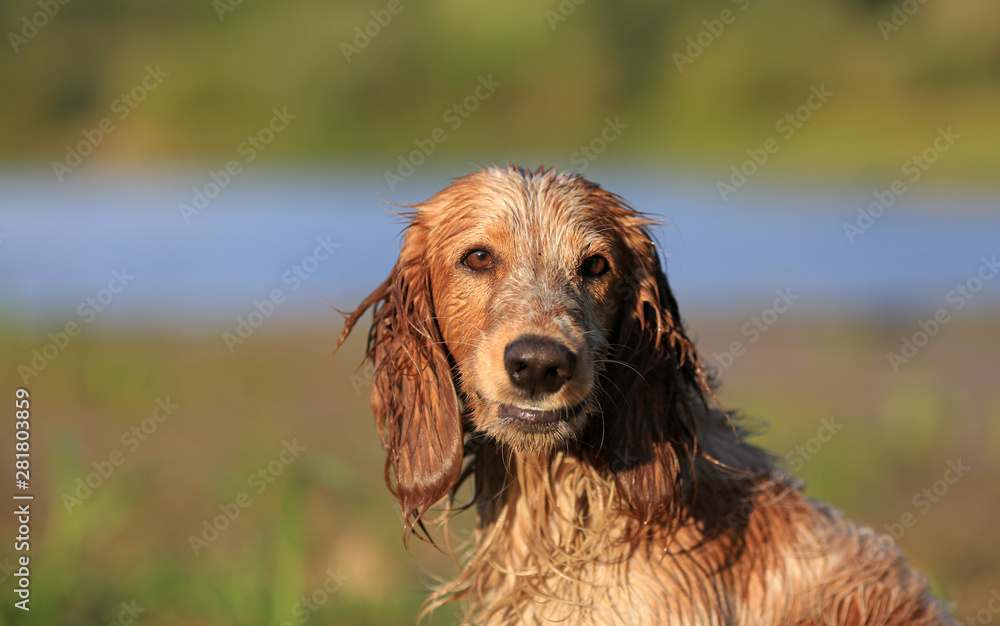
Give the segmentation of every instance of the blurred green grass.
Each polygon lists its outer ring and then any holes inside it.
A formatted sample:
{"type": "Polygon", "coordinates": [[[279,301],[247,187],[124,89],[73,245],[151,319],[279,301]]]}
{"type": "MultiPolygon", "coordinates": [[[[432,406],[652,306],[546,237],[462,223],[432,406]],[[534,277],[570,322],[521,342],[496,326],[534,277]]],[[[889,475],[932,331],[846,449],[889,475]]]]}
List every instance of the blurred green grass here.
{"type": "MultiPolygon", "coordinates": [[[[437,126],[449,135],[432,157],[467,162],[539,161],[567,166],[573,152],[599,134],[608,115],[630,126],[607,153],[619,161],[663,162],[724,172],[775,132],[774,122],[804,103],[812,86],[824,85],[836,95],[773,158],[766,170],[873,184],[897,177],[904,161],[930,146],[938,127],[952,126],[962,137],[960,147],[934,165],[936,180],[993,184],[1000,159],[994,140],[1000,133],[1000,10],[993,0],[967,0],[922,4],[900,29],[884,37],[878,23],[892,19],[893,0],[740,1],[584,3],[553,28],[547,13],[560,11],[560,1],[469,5],[451,0],[408,2],[349,63],[342,50],[386,3],[327,3],[299,0],[276,4],[242,3],[220,17],[210,2],[96,0],[68,3],[15,53],[0,54],[0,83],[11,97],[0,98],[0,156],[50,164],[109,115],[119,127],[99,144],[87,164],[231,159],[239,143],[266,123],[273,107],[286,107],[296,118],[262,157],[265,162],[304,161],[355,163],[361,157],[392,168],[437,126]],[[442,120],[443,111],[472,94],[480,76],[491,76],[502,85],[454,132],[442,120]],[[113,102],[141,81],[149,64],[170,74],[125,120],[114,119],[113,102]],[[724,10],[735,11],[735,20],[698,52],[688,48],[724,10]],[[694,55],[690,64],[678,69],[675,54],[694,55]]],[[[36,0],[14,0],[0,4],[0,22],[14,33],[39,9],[36,0]]]]}
{"type": "MultiPolygon", "coordinates": [[[[409,624],[436,576],[448,576],[455,568],[449,556],[414,541],[407,555],[395,506],[382,481],[382,454],[369,412],[363,372],[352,380],[361,357],[362,339],[353,336],[338,355],[331,355],[339,325],[263,328],[231,355],[215,331],[176,333],[161,330],[105,331],[97,328],[80,335],[29,384],[32,400],[35,513],[32,542],[32,623],[90,624],[114,621],[124,601],[144,608],[143,623],[207,625],[300,623],[375,624],[409,624]],[[196,557],[188,541],[241,492],[249,493],[252,503],[196,557]],[[61,498],[117,448],[126,460],[70,513],[61,498]],[[151,416],[159,398],[180,406],[132,453],[122,443],[121,434],[151,416]],[[284,441],[307,447],[258,495],[247,478],[278,458],[284,441]],[[321,589],[330,572],[344,579],[339,589],[303,613],[295,604],[321,589]]],[[[880,529],[914,508],[912,496],[941,478],[949,460],[960,458],[973,468],[899,540],[913,562],[930,576],[937,592],[958,604],[957,616],[972,615],[983,606],[1000,575],[1000,542],[995,520],[1000,510],[998,448],[1000,444],[1000,395],[996,354],[1000,323],[986,320],[949,327],[897,376],[884,357],[908,327],[868,322],[778,323],[723,375],[722,401],[772,425],[758,440],[783,456],[814,437],[824,418],[835,418],[844,428],[806,459],[798,474],[808,482],[808,493],[843,508],[853,518],[880,529]]],[[[16,367],[47,341],[44,333],[8,324],[0,333],[0,349],[16,367]]],[[[702,320],[692,327],[704,355],[721,350],[738,334],[738,322],[702,320]]],[[[13,366],[0,370],[0,388],[11,394],[20,384],[13,366]]],[[[0,624],[20,623],[9,601],[0,607],[0,624]]],[[[471,515],[458,518],[455,532],[468,536],[471,515]]],[[[12,516],[0,517],[0,534],[12,536],[12,516]]],[[[444,610],[431,623],[452,623],[444,610]]]]}

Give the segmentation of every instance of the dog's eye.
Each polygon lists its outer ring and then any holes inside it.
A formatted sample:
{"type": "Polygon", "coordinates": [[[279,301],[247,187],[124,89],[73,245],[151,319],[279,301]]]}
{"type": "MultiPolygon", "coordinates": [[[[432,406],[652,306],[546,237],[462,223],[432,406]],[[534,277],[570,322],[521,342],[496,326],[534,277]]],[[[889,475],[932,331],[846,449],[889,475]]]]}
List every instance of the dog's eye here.
{"type": "Polygon", "coordinates": [[[581,274],[586,277],[595,277],[600,276],[607,272],[609,268],[608,261],[602,255],[595,255],[587,258],[582,264],[580,270],[581,274]]]}
{"type": "Polygon", "coordinates": [[[484,250],[475,250],[468,253],[462,261],[464,265],[475,271],[482,271],[493,267],[493,259],[492,254],[484,250]]]}

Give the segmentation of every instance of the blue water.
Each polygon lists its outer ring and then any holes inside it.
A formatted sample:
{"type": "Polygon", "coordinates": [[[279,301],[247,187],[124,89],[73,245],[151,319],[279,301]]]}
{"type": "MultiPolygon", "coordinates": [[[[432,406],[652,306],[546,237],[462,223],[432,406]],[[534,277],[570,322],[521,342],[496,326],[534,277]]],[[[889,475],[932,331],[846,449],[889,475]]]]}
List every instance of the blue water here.
{"type": "MultiPolygon", "coordinates": [[[[191,202],[194,187],[207,183],[208,169],[183,173],[112,175],[75,173],[59,185],[48,171],[0,171],[0,313],[40,325],[80,319],[90,308],[86,299],[101,297],[116,269],[134,277],[95,317],[102,323],[142,322],[184,325],[199,321],[228,323],[278,288],[287,299],[275,310],[277,319],[338,319],[329,306],[348,309],[388,274],[398,250],[401,221],[391,214],[391,202],[418,202],[440,188],[454,173],[421,172],[389,192],[379,171],[293,174],[274,171],[236,179],[186,224],[177,205],[191,202]],[[293,268],[314,254],[319,237],[338,244],[330,258],[308,265],[307,278],[291,279],[293,268]]],[[[851,244],[844,232],[844,222],[856,223],[858,207],[872,203],[871,189],[842,190],[772,187],[753,181],[723,203],[710,178],[606,172],[593,177],[641,210],[670,218],[660,233],[670,280],[683,310],[732,314],[759,311],[772,303],[775,290],[789,288],[800,297],[795,310],[804,313],[926,315],[945,305],[948,292],[977,273],[985,257],[1000,256],[1000,210],[990,194],[921,194],[915,189],[899,200],[851,244]]],[[[986,282],[968,309],[988,312],[1000,304],[1000,279],[986,282]]]]}

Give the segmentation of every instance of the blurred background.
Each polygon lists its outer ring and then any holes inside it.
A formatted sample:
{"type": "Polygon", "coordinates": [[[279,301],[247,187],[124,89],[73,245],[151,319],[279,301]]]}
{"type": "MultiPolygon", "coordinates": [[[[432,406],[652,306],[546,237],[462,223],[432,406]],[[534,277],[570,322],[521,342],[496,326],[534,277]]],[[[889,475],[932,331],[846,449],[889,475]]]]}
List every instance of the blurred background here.
{"type": "MultiPolygon", "coordinates": [[[[13,608],[15,518],[1,516],[0,624],[411,624],[429,586],[455,569],[451,556],[413,541],[408,555],[394,503],[381,481],[383,456],[370,417],[362,331],[333,355],[341,317],[388,274],[399,248],[395,203],[418,203],[458,176],[490,163],[575,169],[666,221],[658,234],[685,322],[723,381],[720,399],[760,423],[759,438],[807,483],[807,493],[892,536],[963,623],[991,623],[1000,575],[1000,462],[1000,278],[1000,180],[1000,5],[990,0],[812,0],[459,2],[455,0],[249,3],[240,1],[6,0],[0,14],[0,391],[11,403],[19,386],[29,389],[32,405],[31,613],[13,608]]],[[[7,471],[13,475],[13,424],[3,434],[7,471]]],[[[470,513],[453,521],[458,540],[469,534],[470,513]]],[[[452,624],[455,616],[443,609],[431,623],[452,624]]]]}

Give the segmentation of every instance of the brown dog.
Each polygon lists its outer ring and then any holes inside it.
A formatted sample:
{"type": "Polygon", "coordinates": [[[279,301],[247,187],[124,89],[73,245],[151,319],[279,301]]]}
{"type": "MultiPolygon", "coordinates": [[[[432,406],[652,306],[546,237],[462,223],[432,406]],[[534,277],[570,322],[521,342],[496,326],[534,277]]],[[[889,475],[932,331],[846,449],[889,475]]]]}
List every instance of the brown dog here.
{"type": "Polygon", "coordinates": [[[452,494],[467,476],[474,479],[478,518],[476,545],[460,576],[434,593],[425,611],[450,601],[467,602],[469,623],[662,624],[951,624],[921,576],[871,530],[842,519],[839,512],[805,497],[797,484],[775,469],[769,455],[743,441],[743,433],[724,412],[711,408],[712,391],[696,351],[686,335],[648,230],[653,221],[630,208],[622,199],[575,174],[508,167],[466,176],[414,209],[399,258],[389,278],[348,317],[340,343],[368,308],[375,307],[368,352],[374,366],[372,404],[378,430],[386,449],[386,481],[398,499],[409,530],[419,532],[429,507],[452,494]]]}

